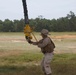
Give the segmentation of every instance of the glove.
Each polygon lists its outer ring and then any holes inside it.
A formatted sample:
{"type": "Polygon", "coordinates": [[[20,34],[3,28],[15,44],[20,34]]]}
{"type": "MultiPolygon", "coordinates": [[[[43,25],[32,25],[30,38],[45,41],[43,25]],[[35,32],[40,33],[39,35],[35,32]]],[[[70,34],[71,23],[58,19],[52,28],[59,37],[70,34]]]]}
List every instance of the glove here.
{"type": "Polygon", "coordinates": [[[29,39],[27,39],[27,42],[31,44],[34,43],[29,39]]]}

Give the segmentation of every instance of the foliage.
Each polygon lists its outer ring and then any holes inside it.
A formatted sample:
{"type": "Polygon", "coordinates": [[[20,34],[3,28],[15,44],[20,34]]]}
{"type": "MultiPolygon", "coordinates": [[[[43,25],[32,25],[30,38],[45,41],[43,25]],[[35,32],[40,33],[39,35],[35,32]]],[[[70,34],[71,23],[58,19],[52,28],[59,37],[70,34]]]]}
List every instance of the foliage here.
{"type": "MultiPolygon", "coordinates": [[[[35,19],[29,19],[30,26],[34,29],[34,31],[40,32],[38,31],[40,31],[44,28],[49,30],[50,31],[59,32],[70,31],[68,32],[72,31],[76,31],[76,16],[75,15],[71,10],[69,14],[68,13],[66,17],[62,17],[58,19],[55,19],[49,20],[42,17],[38,17],[35,19]]],[[[19,20],[10,21],[9,19],[5,19],[5,21],[1,21],[0,19],[0,32],[22,32],[25,24],[24,25],[24,20],[23,19],[19,20]]]]}

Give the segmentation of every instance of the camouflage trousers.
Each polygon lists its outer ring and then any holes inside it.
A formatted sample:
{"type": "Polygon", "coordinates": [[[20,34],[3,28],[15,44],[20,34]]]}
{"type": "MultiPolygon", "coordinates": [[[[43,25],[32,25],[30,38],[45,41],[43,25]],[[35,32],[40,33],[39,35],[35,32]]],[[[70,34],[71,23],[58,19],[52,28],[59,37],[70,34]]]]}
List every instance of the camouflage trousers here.
{"type": "Polygon", "coordinates": [[[47,75],[52,73],[50,65],[50,63],[52,59],[54,54],[52,53],[45,53],[41,63],[41,66],[44,73],[45,74],[47,75]]]}

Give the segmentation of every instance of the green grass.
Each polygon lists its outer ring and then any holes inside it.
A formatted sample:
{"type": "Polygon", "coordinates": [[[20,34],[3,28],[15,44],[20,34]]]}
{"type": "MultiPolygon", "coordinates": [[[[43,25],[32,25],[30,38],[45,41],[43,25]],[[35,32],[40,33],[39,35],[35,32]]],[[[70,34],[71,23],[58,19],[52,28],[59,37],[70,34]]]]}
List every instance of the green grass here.
{"type": "MultiPolygon", "coordinates": [[[[23,33],[2,33],[1,31],[0,36],[0,40],[1,38],[0,42],[0,50],[28,50],[29,47],[29,50],[40,50],[38,48],[32,45],[29,45],[26,41],[23,33]],[[5,41],[1,41],[2,39],[5,41]],[[19,41],[22,40],[24,41],[19,41]]],[[[65,53],[65,49],[67,54],[69,52],[70,53],[74,53],[74,52],[76,49],[76,38],[65,38],[67,39],[63,38],[59,39],[53,39],[52,37],[52,39],[54,42],[56,46],[56,50],[55,48],[56,52],[59,52],[60,51],[65,53]]],[[[59,36],[66,35],[72,35],[70,36],[75,35],[76,35],[76,32],[51,32],[50,38],[51,37],[59,36]]],[[[40,33],[35,33],[36,36],[38,40],[41,39],[40,33]]],[[[34,40],[35,42],[35,39],[34,40]]]]}
{"type": "MultiPolygon", "coordinates": [[[[41,53],[39,48],[35,46],[31,45],[27,43],[24,37],[24,34],[22,33],[0,33],[0,75],[43,75],[43,72],[42,72],[40,64],[43,57],[43,54],[41,53]]],[[[76,38],[71,38],[65,39],[67,38],[61,39],[54,39],[52,38],[56,46],[55,51],[54,57],[50,65],[51,65],[52,69],[53,75],[76,75],[76,38]]],[[[76,32],[51,32],[51,37],[66,35],[76,35],[76,32]]],[[[41,39],[40,33],[35,33],[36,36],[38,40],[41,39]]]]}
{"type": "MultiPolygon", "coordinates": [[[[13,56],[9,57],[4,57],[0,58],[0,62],[1,64],[1,60],[4,64],[2,65],[0,64],[0,75],[31,75],[35,74],[38,75],[42,75],[43,73],[41,69],[40,63],[43,56],[41,53],[36,54],[38,53],[24,53],[23,55],[15,56],[17,57],[13,56]],[[27,64],[24,64],[25,63],[27,64]]],[[[53,59],[51,63],[51,64],[53,75],[75,75],[76,73],[76,54],[55,54],[53,59]]]]}

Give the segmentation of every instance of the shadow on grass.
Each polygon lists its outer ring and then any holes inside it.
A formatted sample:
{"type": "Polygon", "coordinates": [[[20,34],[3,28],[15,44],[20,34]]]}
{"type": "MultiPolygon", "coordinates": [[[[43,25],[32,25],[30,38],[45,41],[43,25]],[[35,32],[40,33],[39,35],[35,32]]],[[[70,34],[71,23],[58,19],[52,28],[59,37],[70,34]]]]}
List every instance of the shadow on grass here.
{"type": "Polygon", "coordinates": [[[42,75],[42,72],[40,66],[36,66],[32,65],[34,66],[19,66],[21,67],[15,66],[0,66],[0,75],[42,75]]]}
{"type": "MultiPolygon", "coordinates": [[[[0,66],[0,75],[44,75],[41,69],[41,67],[39,64],[38,66],[34,65],[30,66],[29,65],[25,66],[0,66]]],[[[76,75],[76,64],[70,63],[72,64],[68,63],[61,63],[63,62],[58,63],[52,62],[51,64],[53,75],[76,75]]]]}

